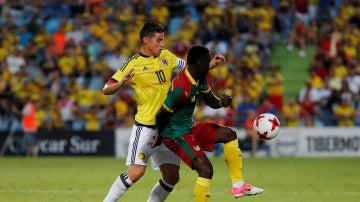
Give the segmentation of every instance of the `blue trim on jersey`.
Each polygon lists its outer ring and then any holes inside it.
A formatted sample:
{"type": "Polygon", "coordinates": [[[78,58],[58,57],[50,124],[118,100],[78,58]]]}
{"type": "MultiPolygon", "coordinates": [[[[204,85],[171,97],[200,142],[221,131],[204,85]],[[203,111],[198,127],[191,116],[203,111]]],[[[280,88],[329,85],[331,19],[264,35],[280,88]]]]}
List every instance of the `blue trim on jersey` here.
{"type": "Polygon", "coordinates": [[[186,61],[181,59],[178,59],[178,63],[177,68],[179,69],[183,69],[186,65],[186,61]]]}
{"type": "Polygon", "coordinates": [[[135,162],[137,148],[140,137],[141,131],[143,127],[144,126],[140,126],[138,127],[137,128],[135,138],[135,140],[133,144],[132,152],[131,157],[131,164],[134,164],[135,162]]]}

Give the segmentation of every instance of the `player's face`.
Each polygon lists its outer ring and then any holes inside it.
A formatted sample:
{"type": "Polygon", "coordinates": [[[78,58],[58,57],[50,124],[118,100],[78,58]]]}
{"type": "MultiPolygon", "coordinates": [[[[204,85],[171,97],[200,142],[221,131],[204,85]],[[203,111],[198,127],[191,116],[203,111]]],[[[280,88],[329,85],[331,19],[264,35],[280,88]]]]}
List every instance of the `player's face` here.
{"type": "Polygon", "coordinates": [[[164,48],[164,40],[165,36],[164,33],[155,33],[153,37],[150,38],[148,44],[148,48],[152,55],[152,56],[156,57],[160,55],[161,52],[164,48]]]}
{"type": "Polygon", "coordinates": [[[202,68],[201,72],[202,76],[206,76],[209,70],[210,66],[211,58],[210,53],[209,55],[205,57],[201,60],[201,64],[200,67],[202,68]]]}

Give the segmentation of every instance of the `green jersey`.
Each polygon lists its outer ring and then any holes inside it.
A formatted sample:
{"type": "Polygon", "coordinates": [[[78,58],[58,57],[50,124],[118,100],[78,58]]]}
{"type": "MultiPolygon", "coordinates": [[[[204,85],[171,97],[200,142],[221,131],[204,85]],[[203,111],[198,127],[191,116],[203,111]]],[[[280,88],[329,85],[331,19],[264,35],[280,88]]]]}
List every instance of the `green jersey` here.
{"type": "Polygon", "coordinates": [[[173,113],[173,114],[169,122],[164,129],[161,136],[171,138],[175,138],[190,133],[193,127],[194,122],[193,119],[193,113],[198,99],[201,94],[210,92],[210,87],[207,83],[206,78],[198,80],[200,81],[195,81],[191,75],[186,68],[181,70],[171,83],[171,87],[163,104],[163,107],[168,111],[173,113]]]}

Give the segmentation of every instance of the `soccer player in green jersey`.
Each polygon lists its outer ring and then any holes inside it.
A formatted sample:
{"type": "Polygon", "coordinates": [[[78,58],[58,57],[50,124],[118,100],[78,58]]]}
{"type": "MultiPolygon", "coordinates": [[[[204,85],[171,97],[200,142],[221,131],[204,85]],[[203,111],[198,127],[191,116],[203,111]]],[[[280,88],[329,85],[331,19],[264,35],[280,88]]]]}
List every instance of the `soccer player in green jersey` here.
{"type": "Polygon", "coordinates": [[[207,202],[210,198],[210,194],[209,190],[213,173],[213,166],[203,151],[212,151],[214,143],[224,143],[224,152],[225,160],[228,166],[232,182],[232,194],[236,199],[242,196],[259,194],[264,190],[253,186],[244,182],[242,174],[242,161],[241,152],[238,146],[238,141],[236,132],[232,129],[221,125],[207,122],[193,122],[193,114],[197,100],[202,96],[206,104],[213,108],[229,107],[232,103],[232,97],[228,95],[222,95],[219,99],[212,91],[206,80],[207,75],[211,58],[209,50],[205,47],[200,45],[196,45],[190,48],[187,58],[187,67],[179,72],[177,76],[173,79],[169,92],[162,106],[156,115],[156,124],[159,135],[156,138],[153,145],[159,144],[160,140],[172,151],[178,155],[189,167],[197,171],[198,175],[194,190],[195,202],[207,202]]]}
{"type": "MultiPolygon", "coordinates": [[[[134,89],[137,105],[137,112],[135,116],[135,123],[132,129],[130,138],[126,163],[128,169],[116,178],[103,202],[112,202],[116,201],[129,189],[131,185],[139,180],[144,175],[149,158],[152,157],[152,168],[159,168],[162,173],[162,177],[152,189],[148,202],[160,202],[165,200],[172,190],[174,186],[179,180],[180,158],[163,145],[153,148],[149,146],[153,141],[156,134],[155,121],[155,114],[160,107],[167,94],[171,81],[172,75],[174,68],[182,69],[187,65],[185,61],[177,57],[168,50],[164,48],[164,28],[160,24],[152,22],[148,22],[142,28],[140,32],[141,47],[140,52],[129,58],[127,62],[120,67],[108,81],[103,88],[103,93],[106,95],[114,94],[124,86],[128,85],[134,89]]],[[[212,60],[211,67],[215,67],[224,61],[224,57],[220,55],[216,55],[212,60]]]]}

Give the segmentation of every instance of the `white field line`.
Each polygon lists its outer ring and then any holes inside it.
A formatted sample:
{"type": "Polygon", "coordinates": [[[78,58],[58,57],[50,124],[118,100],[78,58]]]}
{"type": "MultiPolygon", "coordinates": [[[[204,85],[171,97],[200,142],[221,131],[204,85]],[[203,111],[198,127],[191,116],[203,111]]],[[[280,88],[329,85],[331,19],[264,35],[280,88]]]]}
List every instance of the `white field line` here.
{"type": "Polygon", "coordinates": [[[94,193],[96,194],[101,193],[106,194],[106,191],[100,190],[66,190],[60,189],[46,190],[42,190],[26,189],[22,189],[20,190],[0,190],[0,194],[7,193],[14,193],[31,194],[35,193],[42,194],[65,194],[82,193],[86,194],[89,193],[94,193]]]}
{"type": "MultiPolygon", "coordinates": [[[[79,193],[88,194],[92,193],[93,194],[107,194],[102,190],[65,190],[61,189],[45,190],[28,189],[14,190],[6,190],[2,189],[1,191],[0,189],[0,194],[7,194],[11,193],[12,194],[16,193],[23,194],[31,194],[35,193],[42,194],[74,194],[79,193]]],[[[358,192],[321,192],[323,191],[315,192],[296,192],[298,191],[290,192],[272,192],[274,191],[266,193],[266,194],[279,195],[285,195],[314,196],[360,196],[360,191],[358,192]]],[[[214,194],[217,191],[213,190],[214,194]]]]}
{"type": "Polygon", "coordinates": [[[321,192],[323,191],[315,192],[298,192],[294,191],[296,192],[278,192],[278,193],[286,195],[302,195],[322,195],[335,196],[333,195],[340,196],[360,196],[360,191],[358,192],[321,192]]]}

